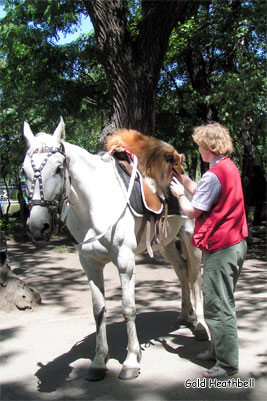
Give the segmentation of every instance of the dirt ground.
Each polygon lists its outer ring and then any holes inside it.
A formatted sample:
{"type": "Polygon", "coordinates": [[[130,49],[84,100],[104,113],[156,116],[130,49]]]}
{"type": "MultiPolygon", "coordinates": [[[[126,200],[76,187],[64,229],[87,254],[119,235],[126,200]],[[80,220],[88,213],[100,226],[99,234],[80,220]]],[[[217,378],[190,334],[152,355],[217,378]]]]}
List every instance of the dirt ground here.
{"type": "Polygon", "coordinates": [[[213,365],[198,361],[194,356],[207,348],[208,341],[196,341],[191,330],[184,327],[177,329],[174,325],[180,309],[181,292],[174,272],[158,254],[152,259],[145,255],[137,257],[136,288],[137,322],[138,335],[143,351],[140,376],[132,381],[119,380],[118,375],[126,353],[126,332],[120,305],[120,284],[116,269],[111,263],[105,267],[107,311],[107,330],[110,349],[109,372],[102,382],[90,382],[86,380],[88,369],[94,355],[95,333],[90,291],[85,275],[80,266],[77,252],[71,241],[57,238],[45,246],[38,247],[21,239],[7,241],[13,271],[39,292],[42,298],[42,305],[32,310],[25,311],[1,312],[1,335],[0,339],[1,353],[0,375],[1,391],[0,397],[1,401],[16,400],[134,400],[138,401],[199,400],[264,400],[267,391],[266,374],[267,353],[266,348],[267,325],[266,314],[266,244],[265,227],[253,229],[253,240],[249,245],[249,252],[236,291],[236,304],[239,332],[240,356],[240,373],[225,386],[221,382],[210,387],[202,381],[202,372],[213,365]]]}

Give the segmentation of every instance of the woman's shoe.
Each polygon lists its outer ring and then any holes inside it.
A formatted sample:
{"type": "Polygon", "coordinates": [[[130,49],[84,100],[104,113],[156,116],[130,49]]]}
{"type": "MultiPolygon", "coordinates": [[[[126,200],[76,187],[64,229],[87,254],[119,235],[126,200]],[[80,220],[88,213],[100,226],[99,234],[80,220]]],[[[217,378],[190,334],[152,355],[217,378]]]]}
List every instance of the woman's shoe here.
{"type": "Polygon", "coordinates": [[[223,368],[214,366],[214,367],[210,369],[203,373],[203,377],[206,378],[221,378],[234,375],[238,373],[238,369],[232,369],[231,371],[227,371],[224,369],[223,368]]]}

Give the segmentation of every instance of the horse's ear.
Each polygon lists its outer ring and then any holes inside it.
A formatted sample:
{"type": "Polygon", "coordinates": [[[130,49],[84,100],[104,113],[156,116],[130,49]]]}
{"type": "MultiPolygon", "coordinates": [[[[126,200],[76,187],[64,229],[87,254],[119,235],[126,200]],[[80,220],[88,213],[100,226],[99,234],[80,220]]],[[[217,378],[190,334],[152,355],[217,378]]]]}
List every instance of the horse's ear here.
{"type": "Polygon", "coordinates": [[[34,140],[34,136],[28,123],[26,122],[24,122],[23,130],[23,134],[27,144],[28,149],[30,147],[33,140],[34,140]]]}
{"type": "Polygon", "coordinates": [[[65,137],[65,125],[64,121],[62,117],[60,117],[60,121],[58,125],[53,134],[53,137],[59,142],[60,142],[64,141],[65,137]]]}

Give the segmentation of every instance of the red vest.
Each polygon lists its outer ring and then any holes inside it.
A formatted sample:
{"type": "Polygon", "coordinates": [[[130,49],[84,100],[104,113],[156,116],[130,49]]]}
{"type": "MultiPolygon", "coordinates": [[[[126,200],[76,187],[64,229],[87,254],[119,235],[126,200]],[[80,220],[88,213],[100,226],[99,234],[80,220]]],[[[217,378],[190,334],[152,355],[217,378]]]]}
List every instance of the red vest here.
{"type": "Polygon", "coordinates": [[[196,220],[192,243],[196,247],[207,253],[211,253],[239,243],[244,238],[248,236],[248,230],[244,205],[243,193],[239,171],[233,162],[227,157],[219,162],[212,168],[209,171],[215,174],[218,178],[221,184],[222,191],[218,202],[210,211],[202,213],[196,220]]]}

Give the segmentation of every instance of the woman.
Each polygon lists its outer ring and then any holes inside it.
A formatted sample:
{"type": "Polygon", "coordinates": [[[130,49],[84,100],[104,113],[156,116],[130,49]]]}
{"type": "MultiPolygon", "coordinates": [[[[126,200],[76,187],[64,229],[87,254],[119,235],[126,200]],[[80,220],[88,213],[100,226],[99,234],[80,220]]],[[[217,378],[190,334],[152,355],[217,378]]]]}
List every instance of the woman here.
{"type": "Polygon", "coordinates": [[[181,175],[178,180],[174,178],[170,185],[171,191],[178,199],[182,210],[190,219],[196,219],[193,240],[193,244],[203,251],[204,272],[203,279],[204,315],[211,334],[211,345],[210,350],[198,355],[199,360],[216,360],[215,366],[202,374],[207,378],[218,378],[236,374],[238,370],[238,339],[235,312],[234,290],[246,255],[247,247],[245,239],[248,233],[240,175],[238,169],[228,156],[232,153],[233,147],[229,131],[218,123],[209,123],[209,124],[195,128],[193,138],[199,147],[199,151],[204,162],[209,162],[209,169],[201,178],[197,184],[187,176],[181,175]],[[184,194],[185,189],[193,196],[192,201],[188,200],[184,194]]]}

